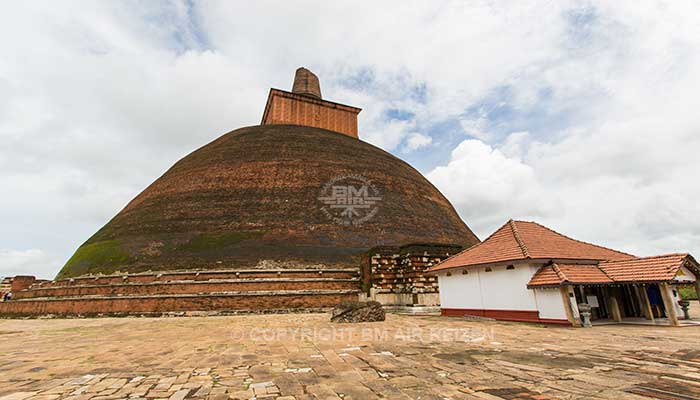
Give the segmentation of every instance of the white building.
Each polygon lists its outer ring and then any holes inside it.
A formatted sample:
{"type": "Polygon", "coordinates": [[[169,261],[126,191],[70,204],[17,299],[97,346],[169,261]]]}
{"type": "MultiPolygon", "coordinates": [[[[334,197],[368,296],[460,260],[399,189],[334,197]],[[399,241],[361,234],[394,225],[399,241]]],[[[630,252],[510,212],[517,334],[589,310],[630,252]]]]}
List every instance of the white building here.
{"type": "Polygon", "coordinates": [[[697,262],[690,254],[675,254],[642,258],[614,250],[572,239],[536,223],[510,220],[484,241],[432,267],[429,272],[438,275],[442,316],[479,316],[502,320],[547,323],[577,326],[581,324],[578,304],[587,303],[592,307],[592,319],[622,322],[626,319],[667,319],[671,325],[678,325],[683,312],[679,303],[678,285],[693,285],[700,294],[700,269],[697,262]]]}

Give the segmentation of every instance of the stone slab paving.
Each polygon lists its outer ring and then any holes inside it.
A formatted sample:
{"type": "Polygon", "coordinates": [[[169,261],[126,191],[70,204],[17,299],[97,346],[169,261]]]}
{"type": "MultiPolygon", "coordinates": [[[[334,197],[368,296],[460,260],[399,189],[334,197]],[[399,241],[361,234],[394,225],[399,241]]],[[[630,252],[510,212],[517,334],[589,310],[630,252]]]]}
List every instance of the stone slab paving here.
{"type": "MultiPolygon", "coordinates": [[[[93,400],[280,399],[647,399],[700,399],[700,327],[674,328],[667,327],[609,326],[581,329],[427,316],[388,315],[386,322],[349,325],[328,323],[328,314],[258,315],[222,317],[0,320],[0,400],[93,400]]],[[[700,304],[693,304],[693,315],[700,317],[700,304]]]]}

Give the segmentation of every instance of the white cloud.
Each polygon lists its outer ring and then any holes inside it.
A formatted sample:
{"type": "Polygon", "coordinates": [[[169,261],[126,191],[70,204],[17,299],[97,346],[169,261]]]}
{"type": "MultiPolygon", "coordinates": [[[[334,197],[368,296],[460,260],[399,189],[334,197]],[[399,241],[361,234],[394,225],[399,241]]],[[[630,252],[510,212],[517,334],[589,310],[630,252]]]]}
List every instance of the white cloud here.
{"type": "Polygon", "coordinates": [[[417,150],[418,149],[429,146],[432,142],[432,137],[415,132],[411,133],[406,141],[406,145],[405,147],[408,152],[417,150]]]}
{"type": "Polygon", "coordinates": [[[523,131],[518,132],[514,132],[508,135],[501,146],[500,149],[501,152],[508,157],[519,159],[523,157],[524,153],[527,149],[527,147],[530,143],[531,139],[529,132],[523,131]]]}
{"type": "Polygon", "coordinates": [[[462,128],[466,134],[470,136],[483,141],[487,141],[491,139],[493,135],[486,131],[488,122],[486,118],[481,117],[474,119],[461,119],[459,122],[462,128]]]}
{"type": "Polygon", "coordinates": [[[25,251],[5,249],[0,249],[0,277],[31,274],[42,279],[49,279],[53,277],[56,260],[51,257],[39,249],[30,249],[25,251]]]}
{"type": "Polygon", "coordinates": [[[483,227],[491,227],[506,220],[512,216],[543,216],[557,209],[557,199],[553,197],[545,197],[541,195],[543,191],[533,168],[515,159],[506,157],[500,150],[492,148],[479,140],[471,139],[462,142],[452,153],[449,163],[434,169],[427,176],[453,203],[465,220],[472,226],[479,229],[482,238],[485,234],[483,227]]]}

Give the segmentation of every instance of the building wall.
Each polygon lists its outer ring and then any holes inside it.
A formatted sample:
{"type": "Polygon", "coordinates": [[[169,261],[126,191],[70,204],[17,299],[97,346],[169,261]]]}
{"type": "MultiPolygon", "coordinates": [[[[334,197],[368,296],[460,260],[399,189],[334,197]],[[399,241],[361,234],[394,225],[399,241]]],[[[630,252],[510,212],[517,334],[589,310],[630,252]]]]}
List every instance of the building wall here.
{"type": "Polygon", "coordinates": [[[440,288],[440,302],[441,308],[452,309],[482,309],[486,308],[483,299],[479,278],[479,274],[477,270],[469,271],[465,276],[462,269],[451,270],[451,277],[444,273],[438,274],[438,285],[440,288]]]}
{"type": "Polygon", "coordinates": [[[491,267],[491,272],[486,272],[485,267],[468,269],[468,274],[463,274],[463,270],[457,269],[448,276],[444,273],[439,275],[440,299],[443,308],[487,309],[502,310],[522,310],[537,311],[537,305],[534,293],[526,287],[533,273],[531,267],[526,264],[520,264],[510,271],[504,266],[491,267]]]}
{"type": "Polygon", "coordinates": [[[513,269],[508,269],[506,265],[490,267],[489,273],[484,267],[466,269],[466,275],[463,269],[456,269],[448,272],[441,272],[438,276],[442,314],[450,316],[471,315],[511,321],[542,322],[569,324],[559,290],[531,290],[527,288],[527,284],[539,266],[527,264],[515,264],[513,269]]]}
{"type": "Polygon", "coordinates": [[[554,289],[536,289],[533,291],[535,294],[540,319],[548,319],[563,320],[567,319],[564,303],[559,288],[554,289]]]}

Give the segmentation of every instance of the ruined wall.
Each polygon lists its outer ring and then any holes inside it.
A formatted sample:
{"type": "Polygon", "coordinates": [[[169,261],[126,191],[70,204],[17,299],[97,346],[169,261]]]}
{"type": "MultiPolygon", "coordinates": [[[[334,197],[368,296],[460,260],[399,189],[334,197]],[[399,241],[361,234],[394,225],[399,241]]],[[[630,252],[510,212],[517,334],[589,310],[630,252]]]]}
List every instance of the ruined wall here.
{"type": "Polygon", "coordinates": [[[425,274],[427,269],[461,250],[461,246],[455,245],[407,245],[399,247],[378,247],[371,249],[365,259],[361,274],[362,288],[368,299],[378,301],[384,305],[415,306],[434,306],[439,305],[439,290],[437,277],[425,274]]]}
{"type": "Polygon", "coordinates": [[[28,288],[37,280],[34,276],[16,276],[12,279],[11,286],[11,292],[15,293],[28,288]]]}
{"type": "Polygon", "coordinates": [[[357,300],[359,289],[359,272],[357,268],[342,269],[226,270],[215,271],[150,273],[91,276],[47,282],[38,282],[25,289],[14,291],[12,300],[0,303],[0,317],[38,316],[47,314],[65,316],[75,315],[152,314],[179,312],[270,312],[313,310],[330,308],[342,301],[357,300]]]}
{"type": "Polygon", "coordinates": [[[89,316],[102,314],[106,315],[117,314],[144,314],[192,311],[206,311],[231,312],[250,311],[257,312],[268,311],[321,309],[331,307],[343,301],[357,299],[357,293],[326,293],[311,292],[307,293],[288,293],[266,294],[256,293],[236,294],[173,295],[154,297],[88,298],[68,298],[16,300],[0,303],[0,317],[55,315],[78,315],[89,316]]]}
{"type": "Polygon", "coordinates": [[[249,280],[245,279],[239,280],[229,280],[209,282],[172,282],[140,283],[116,283],[104,285],[88,285],[48,288],[33,288],[25,291],[15,292],[14,299],[24,299],[42,297],[101,296],[131,295],[135,296],[154,295],[211,293],[230,292],[273,291],[304,290],[328,290],[357,289],[357,284],[355,280],[347,279],[331,279],[319,278],[317,279],[297,279],[293,280],[285,279],[249,280]]]}

